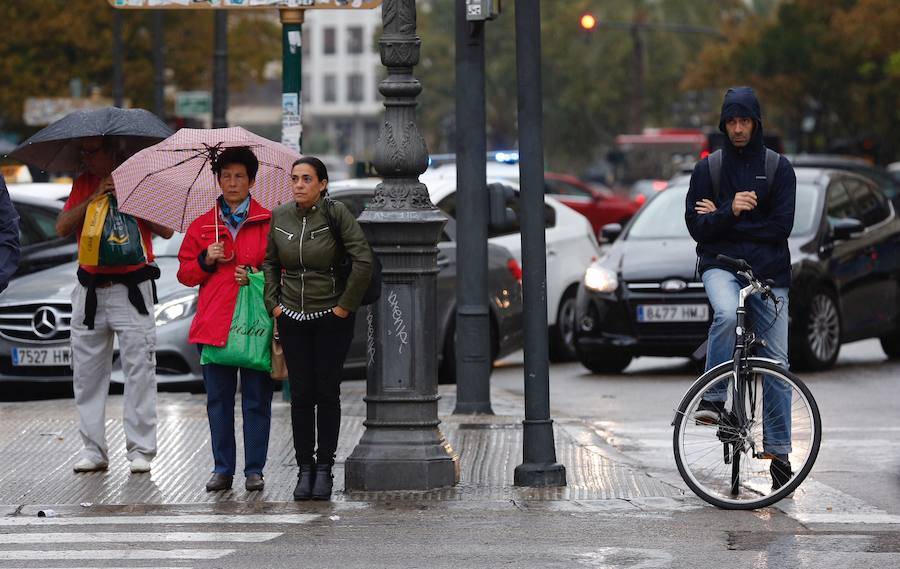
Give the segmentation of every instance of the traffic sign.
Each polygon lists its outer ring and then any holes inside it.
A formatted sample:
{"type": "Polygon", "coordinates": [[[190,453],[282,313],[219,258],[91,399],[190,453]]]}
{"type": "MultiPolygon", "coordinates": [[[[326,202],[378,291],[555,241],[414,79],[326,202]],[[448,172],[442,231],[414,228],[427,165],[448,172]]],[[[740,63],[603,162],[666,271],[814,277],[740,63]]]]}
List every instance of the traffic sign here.
{"type": "Polygon", "coordinates": [[[371,9],[382,5],[382,0],[107,0],[113,8],[128,9],[253,9],[276,8],[311,9],[371,9]]]}
{"type": "Polygon", "coordinates": [[[189,118],[201,118],[210,114],[212,106],[212,99],[209,91],[184,91],[176,93],[175,102],[175,115],[180,117],[189,118]]]}
{"type": "MultiPolygon", "coordinates": [[[[33,126],[46,126],[62,118],[72,112],[79,110],[96,109],[113,105],[113,100],[96,97],[83,98],[61,97],[27,97],[24,104],[23,119],[26,125],[33,126]]],[[[129,104],[125,104],[126,109],[129,104]]]]}

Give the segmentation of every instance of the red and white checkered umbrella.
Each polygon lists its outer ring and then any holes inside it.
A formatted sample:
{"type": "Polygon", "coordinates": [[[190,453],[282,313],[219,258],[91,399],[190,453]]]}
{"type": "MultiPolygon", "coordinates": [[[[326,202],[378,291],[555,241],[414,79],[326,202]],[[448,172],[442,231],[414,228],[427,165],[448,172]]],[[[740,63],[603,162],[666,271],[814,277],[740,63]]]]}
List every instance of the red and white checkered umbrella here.
{"type": "Polygon", "coordinates": [[[161,142],[138,152],[112,172],[118,205],[121,211],[181,232],[185,231],[193,220],[211,209],[221,192],[211,167],[212,162],[220,152],[229,147],[250,147],[259,161],[259,169],[250,195],[268,210],[293,199],[290,176],[292,163],[300,157],[298,153],[283,145],[256,135],[240,127],[218,129],[181,129],[161,142]]]}

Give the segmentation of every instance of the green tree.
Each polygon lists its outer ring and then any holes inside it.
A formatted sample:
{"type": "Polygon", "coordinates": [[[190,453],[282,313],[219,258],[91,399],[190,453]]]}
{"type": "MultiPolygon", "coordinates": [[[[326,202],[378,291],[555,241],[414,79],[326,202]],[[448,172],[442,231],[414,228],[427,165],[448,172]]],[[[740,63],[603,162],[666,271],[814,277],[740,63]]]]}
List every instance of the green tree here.
{"type": "Polygon", "coordinates": [[[900,38],[896,32],[900,19],[895,0],[796,0],[782,3],[771,16],[753,15],[727,23],[726,32],[730,42],[718,49],[707,48],[687,72],[682,86],[690,89],[721,88],[738,83],[754,86],[763,100],[767,125],[775,125],[800,143],[800,150],[821,151],[834,150],[864,152],[883,161],[895,159],[900,145],[897,134],[900,123],[900,38]],[[869,146],[861,148],[856,144],[863,141],[869,146]]]}
{"type": "MultiPolygon", "coordinates": [[[[70,95],[70,80],[79,79],[88,91],[96,87],[106,97],[112,96],[112,29],[113,9],[103,0],[7,0],[0,3],[0,19],[5,25],[3,40],[0,44],[0,72],[4,80],[4,88],[0,92],[0,129],[26,136],[36,129],[24,125],[22,116],[25,99],[29,97],[64,97],[70,95]]],[[[212,76],[213,14],[207,10],[170,10],[164,12],[165,63],[167,70],[167,83],[179,89],[210,89],[212,76]]],[[[253,12],[229,17],[229,88],[238,89],[247,81],[261,78],[265,63],[280,58],[281,42],[279,26],[269,13],[253,12]]],[[[133,106],[151,108],[153,99],[153,67],[150,11],[124,11],[123,16],[124,59],[123,64],[124,94],[133,106]]]]}

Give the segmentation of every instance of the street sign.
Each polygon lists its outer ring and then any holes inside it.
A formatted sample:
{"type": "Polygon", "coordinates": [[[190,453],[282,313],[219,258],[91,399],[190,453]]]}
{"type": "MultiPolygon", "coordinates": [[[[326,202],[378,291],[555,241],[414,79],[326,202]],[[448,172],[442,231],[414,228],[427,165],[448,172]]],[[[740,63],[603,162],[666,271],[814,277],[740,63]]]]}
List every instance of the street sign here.
{"type": "Polygon", "coordinates": [[[176,93],[175,102],[175,115],[180,117],[189,118],[201,118],[210,114],[212,107],[212,98],[209,91],[184,91],[176,93]]]}
{"type": "Polygon", "coordinates": [[[24,106],[23,119],[26,125],[33,126],[45,126],[50,124],[74,111],[80,110],[95,109],[112,106],[113,100],[98,97],[82,98],[60,97],[55,98],[39,97],[27,97],[24,106]]]}
{"type": "Polygon", "coordinates": [[[382,0],[107,0],[113,8],[128,9],[252,9],[277,8],[310,9],[372,9],[381,5],[382,0]]]}

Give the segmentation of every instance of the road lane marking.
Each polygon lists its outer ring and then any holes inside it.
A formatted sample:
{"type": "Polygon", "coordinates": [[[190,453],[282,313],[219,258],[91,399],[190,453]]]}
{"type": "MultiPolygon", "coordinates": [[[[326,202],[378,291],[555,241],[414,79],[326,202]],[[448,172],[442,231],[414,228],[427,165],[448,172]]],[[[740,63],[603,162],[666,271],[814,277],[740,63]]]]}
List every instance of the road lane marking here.
{"type": "Polygon", "coordinates": [[[236,552],[232,549],[186,549],[164,550],[142,549],[140,550],[71,550],[49,551],[25,550],[0,550],[0,561],[13,560],[35,561],[44,560],[80,560],[84,559],[99,560],[145,560],[168,559],[185,559],[202,560],[219,559],[236,552]]]}
{"type": "Polygon", "coordinates": [[[50,533],[6,534],[0,535],[0,544],[76,543],[84,542],[93,543],[161,543],[184,542],[225,542],[260,543],[272,540],[280,536],[283,532],[204,532],[137,533],[102,532],[76,533],[50,533]]]}
{"type": "Polygon", "coordinates": [[[44,517],[0,517],[0,526],[39,526],[62,525],[132,525],[161,524],[169,525],[204,524],[306,524],[321,516],[314,514],[272,515],[199,515],[167,516],[101,516],[59,517],[48,518],[44,517]]]}

